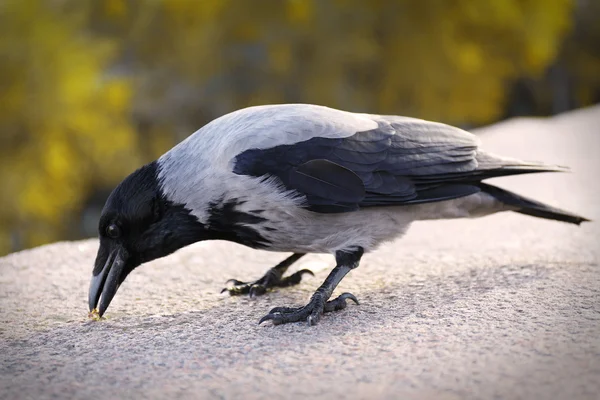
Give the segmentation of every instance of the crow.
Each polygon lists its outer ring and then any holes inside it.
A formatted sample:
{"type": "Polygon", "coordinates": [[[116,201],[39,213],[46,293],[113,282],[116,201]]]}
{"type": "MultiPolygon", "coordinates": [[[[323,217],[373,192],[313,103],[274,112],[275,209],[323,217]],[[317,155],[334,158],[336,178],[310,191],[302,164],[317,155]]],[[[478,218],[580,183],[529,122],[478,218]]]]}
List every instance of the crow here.
{"type": "Polygon", "coordinates": [[[337,264],[304,307],[275,307],[259,321],[271,320],[273,324],[307,321],[309,325],[317,324],[323,313],[345,308],[347,299],[359,303],[352,293],[344,293],[333,300],[329,297],[345,275],[358,266],[363,254],[375,250],[380,244],[402,236],[413,221],[483,216],[502,211],[513,211],[537,217],[579,224],[587,219],[482,182],[488,178],[529,173],[564,171],[568,168],[497,156],[483,151],[476,136],[456,127],[409,117],[353,113],[310,104],[284,104],[251,107],[235,111],[210,122],[156,160],[143,166],[124,179],[108,197],[99,221],[99,246],[89,290],[89,308],[102,316],[124,280],[136,267],[199,241],[213,239],[232,241],[252,248],[294,253],[255,282],[230,281],[229,294],[261,295],[271,288],[298,285],[307,269],[283,278],[289,266],[308,253],[331,253],[337,264]]]}

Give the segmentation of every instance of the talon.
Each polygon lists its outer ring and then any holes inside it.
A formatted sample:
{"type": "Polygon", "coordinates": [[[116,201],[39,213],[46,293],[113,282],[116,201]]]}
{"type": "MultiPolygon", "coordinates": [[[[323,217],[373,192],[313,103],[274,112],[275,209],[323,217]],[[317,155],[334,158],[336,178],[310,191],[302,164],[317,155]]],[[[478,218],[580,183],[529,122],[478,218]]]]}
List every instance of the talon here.
{"type": "Polygon", "coordinates": [[[351,299],[354,303],[358,305],[360,304],[358,300],[352,293],[346,292],[344,293],[342,293],[336,300],[344,301],[347,299],[351,299]]]}
{"type": "Polygon", "coordinates": [[[231,282],[233,286],[239,286],[247,284],[245,283],[247,282],[243,282],[236,279],[230,279],[225,282],[225,285],[227,285],[231,282]]]}
{"type": "Polygon", "coordinates": [[[241,285],[243,286],[236,286],[229,288],[224,289],[227,290],[231,296],[241,295],[246,294],[250,291],[250,286],[246,285],[241,285]]]}
{"type": "Polygon", "coordinates": [[[274,325],[278,325],[282,323],[282,318],[281,314],[275,313],[276,314],[270,313],[260,319],[259,324],[258,322],[259,325],[266,321],[271,320],[273,324],[274,325]]]}
{"type": "Polygon", "coordinates": [[[320,318],[319,314],[314,312],[312,314],[308,316],[307,320],[308,326],[314,326],[319,322],[320,318]]]}
{"type": "Polygon", "coordinates": [[[267,289],[265,286],[255,284],[251,286],[249,292],[249,297],[252,298],[257,297],[266,293],[267,289]]]}
{"type": "Polygon", "coordinates": [[[314,276],[313,272],[307,269],[302,269],[285,278],[281,279],[276,285],[280,287],[287,287],[296,285],[300,283],[304,274],[308,274],[312,276],[314,276]]]}

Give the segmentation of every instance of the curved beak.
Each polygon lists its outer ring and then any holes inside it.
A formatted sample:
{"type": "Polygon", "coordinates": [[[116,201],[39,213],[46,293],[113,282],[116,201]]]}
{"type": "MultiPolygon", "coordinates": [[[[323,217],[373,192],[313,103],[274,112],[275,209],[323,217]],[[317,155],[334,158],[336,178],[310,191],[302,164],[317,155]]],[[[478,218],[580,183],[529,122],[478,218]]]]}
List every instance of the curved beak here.
{"type": "Polygon", "coordinates": [[[116,249],[110,252],[101,270],[98,274],[92,276],[89,289],[89,307],[91,312],[100,304],[98,312],[99,316],[103,315],[116,293],[122,281],[121,277],[125,263],[125,258],[121,249],[116,249]]]}

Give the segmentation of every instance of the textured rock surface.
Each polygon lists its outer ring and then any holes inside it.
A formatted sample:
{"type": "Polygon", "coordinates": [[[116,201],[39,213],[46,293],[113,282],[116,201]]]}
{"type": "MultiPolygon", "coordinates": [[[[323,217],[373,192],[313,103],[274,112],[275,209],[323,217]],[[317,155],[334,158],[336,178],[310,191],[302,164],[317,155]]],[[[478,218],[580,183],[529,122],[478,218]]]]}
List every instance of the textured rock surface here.
{"type": "MultiPolygon", "coordinates": [[[[286,255],[255,251],[224,242],[200,243],[137,269],[120,290],[102,322],[87,322],[87,291],[97,240],[54,244],[0,258],[0,398],[185,398],[265,398],[269,396],[301,397],[455,399],[473,398],[540,399],[597,399],[600,392],[600,228],[597,222],[576,226],[507,213],[481,219],[415,223],[407,236],[370,255],[341,283],[340,291],[352,291],[362,302],[360,306],[350,304],[345,311],[326,315],[316,328],[300,324],[283,326],[257,325],[258,319],[274,306],[304,304],[332,266],[332,257],[311,255],[293,267],[314,269],[316,275],[295,288],[279,290],[257,299],[233,298],[218,294],[226,278],[255,279],[286,255]]],[[[486,129],[482,137],[486,148],[506,155],[572,166],[573,173],[515,177],[495,181],[501,186],[599,220],[600,106],[545,120],[512,120],[486,129]]]]}

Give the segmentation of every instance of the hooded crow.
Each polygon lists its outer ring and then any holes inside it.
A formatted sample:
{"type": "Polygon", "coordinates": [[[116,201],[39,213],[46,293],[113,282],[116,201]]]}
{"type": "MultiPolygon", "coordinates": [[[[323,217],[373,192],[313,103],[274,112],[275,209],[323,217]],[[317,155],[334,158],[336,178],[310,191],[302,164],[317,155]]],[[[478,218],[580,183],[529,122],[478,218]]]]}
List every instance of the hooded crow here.
{"type": "Polygon", "coordinates": [[[141,264],[166,255],[195,242],[212,239],[228,240],[254,248],[293,254],[256,281],[249,283],[232,280],[231,294],[261,295],[270,288],[290,286],[299,283],[306,269],[284,278],[286,269],[306,253],[329,253],[335,256],[336,265],[305,306],[296,308],[280,307],[271,310],[260,322],[270,320],[275,324],[304,321],[311,325],[317,323],[323,313],[345,308],[347,298],[359,303],[351,293],[345,293],[331,300],[332,293],[345,275],[358,266],[363,253],[373,251],[382,243],[402,236],[413,221],[439,219],[477,217],[508,210],[537,217],[579,224],[587,219],[481,182],[487,178],[537,172],[563,171],[567,168],[497,156],[481,150],[475,136],[461,129],[444,124],[406,117],[352,113],[309,104],[288,104],[250,107],[223,116],[209,123],[156,160],[135,171],[116,187],[107,200],[99,222],[100,243],[89,291],[89,308],[103,315],[127,275],[141,264]]]}

